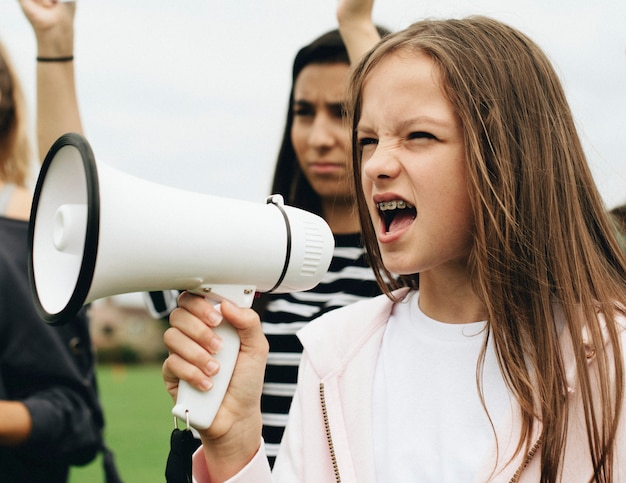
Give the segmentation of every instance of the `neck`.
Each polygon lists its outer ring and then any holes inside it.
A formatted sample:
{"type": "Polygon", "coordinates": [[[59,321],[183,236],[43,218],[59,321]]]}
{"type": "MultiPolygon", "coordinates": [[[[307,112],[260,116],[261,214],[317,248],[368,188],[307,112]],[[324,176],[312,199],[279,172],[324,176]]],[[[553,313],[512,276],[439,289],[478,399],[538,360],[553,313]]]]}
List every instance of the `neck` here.
{"type": "Polygon", "coordinates": [[[342,199],[322,200],[322,208],[323,216],[325,220],[334,234],[345,234],[356,233],[360,231],[360,225],[357,212],[355,206],[350,202],[342,199]]]}
{"type": "Polygon", "coordinates": [[[472,287],[471,282],[464,269],[460,271],[444,269],[435,271],[432,270],[420,273],[419,290],[419,301],[420,309],[432,319],[448,323],[467,323],[485,320],[487,316],[485,308],[482,302],[475,293],[472,287]]]}

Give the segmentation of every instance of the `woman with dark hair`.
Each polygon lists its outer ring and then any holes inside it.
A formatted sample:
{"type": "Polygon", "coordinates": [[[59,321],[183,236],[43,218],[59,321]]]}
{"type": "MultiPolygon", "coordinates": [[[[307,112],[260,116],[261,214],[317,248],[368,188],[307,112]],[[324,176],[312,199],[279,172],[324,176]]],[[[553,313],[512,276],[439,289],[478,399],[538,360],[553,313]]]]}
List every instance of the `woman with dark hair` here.
{"type": "Polygon", "coordinates": [[[361,244],[360,231],[349,173],[349,130],[344,115],[345,88],[350,64],[347,50],[337,29],[326,33],[298,51],[294,61],[292,74],[293,84],[290,95],[286,123],[272,185],[272,193],[282,194],[287,204],[316,213],[327,221],[335,237],[335,251],[329,270],[318,286],[307,292],[262,295],[252,306],[260,315],[270,347],[262,399],[263,432],[268,458],[273,462],[283,433],[295,387],[302,347],[295,333],[309,321],[328,311],[380,293],[361,244]]]}

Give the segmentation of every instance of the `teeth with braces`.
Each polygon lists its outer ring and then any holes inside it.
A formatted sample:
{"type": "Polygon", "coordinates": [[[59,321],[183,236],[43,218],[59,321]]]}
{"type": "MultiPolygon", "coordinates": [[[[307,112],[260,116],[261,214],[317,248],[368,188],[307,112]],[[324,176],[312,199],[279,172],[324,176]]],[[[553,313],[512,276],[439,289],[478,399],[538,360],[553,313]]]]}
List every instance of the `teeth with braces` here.
{"type": "Polygon", "coordinates": [[[413,208],[413,205],[403,200],[393,200],[391,201],[386,201],[378,203],[377,202],[377,206],[380,211],[385,211],[399,209],[404,209],[408,208],[409,209],[413,208]]]}

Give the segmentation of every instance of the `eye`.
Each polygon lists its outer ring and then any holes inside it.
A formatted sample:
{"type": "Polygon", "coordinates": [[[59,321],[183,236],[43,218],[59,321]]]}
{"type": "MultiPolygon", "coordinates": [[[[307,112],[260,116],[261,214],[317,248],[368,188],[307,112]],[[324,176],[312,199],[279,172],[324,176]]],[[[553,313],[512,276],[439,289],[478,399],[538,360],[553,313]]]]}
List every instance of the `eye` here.
{"type": "Polygon", "coordinates": [[[343,119],[345,116],[345,112],[342,106],[342,104],[333,104],[329,106],[329,111],[332,116],[337,119],[343,119]]]}
{"type": "Polygon", "coordinates": [[[297,107],[298,108],[294,108],[293,113],[294,116],[298,117],[302,117],[313,116],[315,112],[311,109],[307,108],[297,107]]]}
{"type": "Polygon", "coordinates": [[[300,101],[296,101],[293,106],[293,113],[294,117],[311,117],[315,115],[315,110],[311,104],[304,102],[300,101]]]}
{"type": "Polygon", "coordinates": [[[358,138],[358,144],[362,149],[366,146],[375,145],[378,143],[377,139],[369,137],[358,138]]]}
{"type": "Polygon", "coordinates": [[[419,131],[415,131],[417,132],[413,132],[408,135],[408,139],[436,139],[436,137],[432,134],[427,132],[419,131]]]}

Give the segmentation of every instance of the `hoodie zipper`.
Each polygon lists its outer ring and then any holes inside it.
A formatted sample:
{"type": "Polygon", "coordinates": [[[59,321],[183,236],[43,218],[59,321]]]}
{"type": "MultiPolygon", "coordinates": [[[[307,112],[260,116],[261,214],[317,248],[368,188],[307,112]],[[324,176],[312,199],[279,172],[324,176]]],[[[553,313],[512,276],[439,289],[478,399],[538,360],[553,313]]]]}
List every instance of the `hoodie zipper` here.
{"type": "MultiPolygon", "coordinates": [[[[320,399],[324,424],[328,445],[336,483],[341,483],[341,479],[335,452],[326,405],[324,383],[320,383],[319,392],[320,390],[320,399]]],[[[509,483],[518,483],[522,473],[534,456],[540,447],[542,442],[540,437],[534,444],[526,455],[525,459],[515,472],[509,483]]]]}
{"type": "Polygon", "coordinates": [[[327,411],[326,403],[325,398],[324,383],[320,383],[320,398],[323,417],[325,430],[332,463],[336,483],[340,483],[341,479],[340,475],[333,443],[327,411]]]}
{"type": "Polygon", "coordinates": [[[527,454],[523,462],[518,468],[513,476],[509,482],[510,483],[517,483],[519,480],[523,471],[527,466],[541,445],[542,441],[540,437],[532,447],[527,454]]]}

